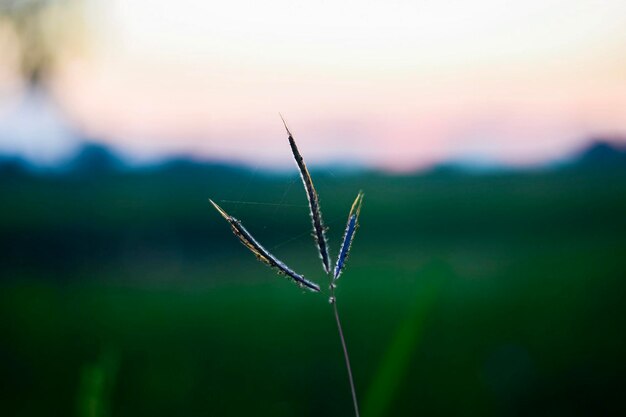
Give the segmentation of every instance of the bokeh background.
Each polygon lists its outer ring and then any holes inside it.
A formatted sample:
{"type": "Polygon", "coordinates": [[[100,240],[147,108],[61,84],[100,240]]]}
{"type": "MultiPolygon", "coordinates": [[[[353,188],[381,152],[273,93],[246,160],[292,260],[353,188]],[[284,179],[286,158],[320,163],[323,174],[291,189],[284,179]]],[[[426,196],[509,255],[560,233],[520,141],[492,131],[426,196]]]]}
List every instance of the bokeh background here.
{"type": "Polygon", "coordinates": [[[282,260],[311,280],[327,285],[312,241],[305,197],[278,112],[284,115],[312,172],[329,230],[332,254],[336,254],[350,205],[360,188],[367,194],[352,254],[337,291],[363,416],[607,416],[623,414],[626,290],[626,4],[622,0],[592,1],[321,1],[308,4],[290,1],[0,0],[0,415],[13,416],[343,416],[352,414],[348,381],[327,295],[307,293],[255,261],[208,203],[210,197],[239,219],[282,260]]]}

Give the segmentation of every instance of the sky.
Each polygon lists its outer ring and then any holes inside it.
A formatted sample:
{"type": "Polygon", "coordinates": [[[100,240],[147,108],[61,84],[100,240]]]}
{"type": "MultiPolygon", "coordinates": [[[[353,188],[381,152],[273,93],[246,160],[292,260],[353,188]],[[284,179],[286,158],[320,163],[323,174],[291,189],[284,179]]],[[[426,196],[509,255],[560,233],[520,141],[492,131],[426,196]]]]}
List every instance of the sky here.
{"type": "MultiPolygon", "coordinates": [[[[521,2],[488,0],[464,1],[342,0],[307,2],[279,0],[256,1],[156,0],[85,0],[86,46],[80,54],[68,55],[52,81],[54,96],[70,125],[142,161],[180,153],[204,159],[221,159],[266,166],[292,165],[279,112],[283,114],[309,163],[362,164],[397,171],[417,169],[447,160],[514,165],[532,165],[560,158],[596,136],[626,137],[626,1],[529,0],[521,2]]],[[[0,134],[7,119],[0,110],[0,134]]]]}

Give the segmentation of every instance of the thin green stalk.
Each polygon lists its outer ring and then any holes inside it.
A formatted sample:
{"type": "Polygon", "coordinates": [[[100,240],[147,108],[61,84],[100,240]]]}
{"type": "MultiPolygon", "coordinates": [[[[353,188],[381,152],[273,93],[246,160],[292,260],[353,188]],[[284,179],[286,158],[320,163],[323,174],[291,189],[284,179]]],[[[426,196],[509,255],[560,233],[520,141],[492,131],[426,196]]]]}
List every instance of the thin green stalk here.
{"type": "Polygon", "coordinates": [[[351,391],[354,407],[356,417],[360,417],[359,412],[358,404],[355,387],[352,374],[349,355],[345,340],[339,315],[337,307],[337,304],[334,292],[334,285],[331,285],[331,290],[330,303],[332,304],[337,326],[338,331],[340,338],[342,346],[348,375],[350,384],[351,391]]]}

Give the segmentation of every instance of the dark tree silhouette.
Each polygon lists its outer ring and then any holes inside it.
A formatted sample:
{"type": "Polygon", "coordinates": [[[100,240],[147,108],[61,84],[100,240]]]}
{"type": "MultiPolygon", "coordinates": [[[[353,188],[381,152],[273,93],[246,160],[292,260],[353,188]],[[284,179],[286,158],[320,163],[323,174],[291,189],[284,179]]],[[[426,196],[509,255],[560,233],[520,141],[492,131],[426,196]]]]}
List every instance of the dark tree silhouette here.
{"type": "Polygon", "coordinates": [[[29,87],[41,87],[51,75],[58,62],[60,54],[67,45],[70,38],[80,38],[80,34],[74,33],[69,36],[69,32],[80,31],[77,11],[81,4],[79,0],[1,0],[0,5],[0,26],[4,26],[12,36],[19,55],[18,69],[21,75],[27,82],[29,87]]]}

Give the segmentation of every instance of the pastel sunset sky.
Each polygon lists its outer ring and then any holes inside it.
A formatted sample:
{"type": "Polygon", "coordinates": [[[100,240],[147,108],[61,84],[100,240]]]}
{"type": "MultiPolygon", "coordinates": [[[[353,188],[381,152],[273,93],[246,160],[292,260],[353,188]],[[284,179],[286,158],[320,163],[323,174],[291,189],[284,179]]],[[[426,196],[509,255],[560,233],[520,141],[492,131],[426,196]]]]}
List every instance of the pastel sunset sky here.
{"type": "Polygon", "coordinates": [[[587,0],[465,1],[344,0],[301,2],[290,0],[251,1],[161,0],[89,0],[85,11],[89,45],[84,54],[67,60],[54,81],[54,91],[73,123],[91,135],[142,160],[177,153],[270,166],[292,165],[279,112],[284,115],[310,163],[348,162],[398,170],[416,169],[444,160],[457,160],[524,165],[553,160],[583,145],[592,135],[626,136],[626,2],[622,0],[587,0]]]}

